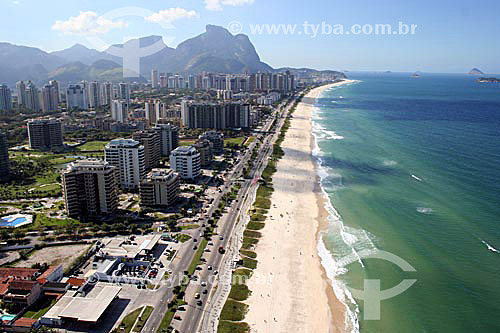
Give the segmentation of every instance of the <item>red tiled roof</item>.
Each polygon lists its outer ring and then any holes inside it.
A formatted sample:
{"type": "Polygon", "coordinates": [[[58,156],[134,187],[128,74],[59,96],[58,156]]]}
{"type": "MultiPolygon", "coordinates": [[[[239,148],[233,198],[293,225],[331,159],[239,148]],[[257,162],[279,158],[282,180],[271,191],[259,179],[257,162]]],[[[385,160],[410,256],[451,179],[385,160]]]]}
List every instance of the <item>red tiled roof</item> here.
{"type": "Polygon", "coordinates": [[[35,285],[39,283],[37,281],[23,280],[14,280],[10,282],[9,283],[9,289],[22,290],[31,291],[35,285]]]}
{"type": "Polygon", "coordinates": [[[67,283],[73,286],[80,287],[84,285],[86,280],[72,277],[67,280],[67,283]]]}
{"type": "Polygon", "coordinates": [[[38,279],[46,278],[52,273],[60,267],[58,266],[50,266],[43,274],[42,273],[38,279]]]}
{"type": "Polygon", "coordinates": [[[8,283],[1,283],[0,286],[0,295],[6,294],[5,293],[8,289],[9,285],[8,283]]]}
{"type": "Polygon", "coordinates": [[[38,272],[38,270],[37,269],[27,268],[0,268],[0,277],[2,278],[6,278],[11,277],[28,279],[32,277],[34,274],[38,272]]]}
{"type": "Polygon", "coordinates": [[[37,320],[23,317],[18,319],[14,322],[14,326],[21,327],[32,327],[37,320]]]}

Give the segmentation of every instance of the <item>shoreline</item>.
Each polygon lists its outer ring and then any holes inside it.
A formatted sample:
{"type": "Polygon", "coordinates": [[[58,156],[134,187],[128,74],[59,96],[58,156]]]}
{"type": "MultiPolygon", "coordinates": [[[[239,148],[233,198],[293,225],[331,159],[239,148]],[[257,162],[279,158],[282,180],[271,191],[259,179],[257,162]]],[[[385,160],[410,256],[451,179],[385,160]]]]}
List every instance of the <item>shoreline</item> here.
{"type": "Polygon", "coordinates": [[[272,205],[260,240],[255,248],[258,264],[253,277],[247,282],[252,293],[245,303],[249,305],[249,310],[245,318],[252,332],[345,332],[346,306],[337,299],[318,252],[318,245],[322,233],[328,225],[327,218],[329,214],[325,207],[325,199],[322,193],[318,173],[318,166],[313,155],[316,143],[312,130],[312,115],[317,99],[326,90],[334,86],[352,83],[352,79],[323,86],[311,90],[297,107],[282,145],[285,155],[277,164],[277,171],[273,177],[274,191],[271,198],[272,205]]]}

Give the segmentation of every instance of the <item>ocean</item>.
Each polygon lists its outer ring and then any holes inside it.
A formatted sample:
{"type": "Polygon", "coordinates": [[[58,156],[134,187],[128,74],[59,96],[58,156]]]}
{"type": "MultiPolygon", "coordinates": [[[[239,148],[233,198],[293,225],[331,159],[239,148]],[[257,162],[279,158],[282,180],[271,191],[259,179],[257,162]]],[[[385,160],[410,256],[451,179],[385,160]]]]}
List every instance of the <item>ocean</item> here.
{"type": "Polygon", "coordinates": [[[500,332],[500,196],[500,84],[480,84],[468,75],[425,74],[420,78],[412,78],[411,74],[389,73],[379,74],[349,73],[349,77],[359,82],[327,90],[318,100],[313,119],[313,130],[317,146],[314,152],[318,162],[322,188],[328,198],[329,228],[323,234],[318,246],[323,263],[337,295],[347,306],[350,332],[500,332]],[[381,294],[366,280],[379,280],[381,291],[392,288],[407,280],[417,280],[405,291],[380,301],[380,320],[376,316],[377,310],[373,295],[381,294]],[[368,301],[362,299],[353,290],[372,292],[368,301]],[[402,259],[409,267],[397,262],[394,257],[402,259]],[[378,253],[380,258],[370,257],[378,253]]]}

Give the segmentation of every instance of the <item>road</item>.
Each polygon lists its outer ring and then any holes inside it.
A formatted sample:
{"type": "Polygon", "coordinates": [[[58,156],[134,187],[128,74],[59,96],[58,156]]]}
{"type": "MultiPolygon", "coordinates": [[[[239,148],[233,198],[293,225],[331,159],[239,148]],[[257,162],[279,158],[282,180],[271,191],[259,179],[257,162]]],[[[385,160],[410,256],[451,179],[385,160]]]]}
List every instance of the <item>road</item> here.
{"type": "MultiPolygon", "coordinates": [[[[274,116],[270,118],[263,128],[263,132],[269,132],[267,135],[261,134],[262,144],[259,150],[258,156],[250,173],[250,177],[242,182],[237,198],[229,208],[229,212],[222,217],[217,226],[217,235],[213,236],[211,241],[213,245],[207,246],[209,252],[205,252],[203,257],[206,261],[201,271],[195,271],[198,281],[191,281],[186,291],[185,299],[188,304],[185,312],[177,312],[176,315],[181,315],[182,321],[174,321],[170,324],[182,332],[190,333],[197,332],[208,306],[213,287],[213,283],[207,283],[206,287],[201,286],[201,281],[212,282],[215,276],[214,272],[220,269],[226,256],[218,252],[219,247],[229,248],[233,239],[234,229],[238,221],[243,219],[248,207],[254,202],[247,195],[257,188],[258,184],[257,180],[266,166],[265,162],[272,151],[272,145],[277,134],[270,132],[274,116]],[[194,297],[195,292],[201,294],[202,305],[198,306],[194,297]],[[213,266],[210,271],[207,266],[213,266]],[[202,293],[206,288],[207,294],[202,293]]],[[[191,240],[180,249],[174,262],[170,268],[172,272],[171,277],[173,283],[162,286],[155,292],[161,294],[160,301],[154,308],[153,312],[144,326],[142,332],[156,333],[163,318],[168,309],[168,304],[174,295],[171,286],[179,285],[184,271],[188,269],[195,252],[193,248],[196,243],[191,240]]],[[[223,196],[231,191],[234,184],[241,176],[244,168],[248,163],[259,140],[255,140],[248,148],[233,170],[228,176],[223,190],[215,199],[202,222],[206,224],[218,207],[223,196]]],[[[292,100],[281,114],[277,132],[279,132],[284,121],[284,117],[293,103],[292,100]]]]}
{"type": "MultiPolygon", "coordinates": [[[[264,136],[248,180],[244,181],[237,197],[221,224],[221,229],[219,234],[223,236],[223,240],[218,239],[211,248],[207,258],[207,264],[203,266],[199,280],[207,282],[207,287],[202,287],[200,283],[193,284],[191,290],[186,295],[189,305],[186,313],[182,315],[182,321],[175,323],[175,327],[182,333],[191,333],[201,331],[210,331],[215,332],[217,327],[213,322],[211,327],[209,318],[211,314],[217,318],[221,308],[220,304],[223,304],[228,294],[218,295],[221,299],[217,299],[213,289],[216,284],[218,289],[224,287],[222,283],[218,283],[211,278],[214,270],[221,270],[225,259],[232,259],[239,251],[240,244],[237,238],[242,236],[235,234],[234,229],[238,226],[244,226],[244,222],[248,209],[252,206],[254,199],[251,194],[257,190],[258,184],[258,180],[267,165],[267,161],[272,152],[274,142],[279,134],[287,114],[293,103],[293,101],[281,112],[276,132],[271,133],[264,136]],[[202,305],[198,306],[194,297],[188,298],[198,292],[201,296],[202,305]],[[225,255],[220,255],[217,250],[220,246],[224,246],[228,251],[225,255]],[[200,326],[203,321],[204,327],[200,331],[200,326]],[[208,270],[208,266],[212,266],[212,270],[208,270]],[[206,288],[207,294],[202,293],[206,288]],[[216,315],[211,313],[217,311],[216,315]]],[[[241,161],[246,165],[251,156],[253,145],[241,161]]],[[[272,118],[264,127],[264,132],[269,132],[272,124],[272,118]]],[[[239,176],[238,167],[234,173],[232,179],[237,179],[239,176]]]]}

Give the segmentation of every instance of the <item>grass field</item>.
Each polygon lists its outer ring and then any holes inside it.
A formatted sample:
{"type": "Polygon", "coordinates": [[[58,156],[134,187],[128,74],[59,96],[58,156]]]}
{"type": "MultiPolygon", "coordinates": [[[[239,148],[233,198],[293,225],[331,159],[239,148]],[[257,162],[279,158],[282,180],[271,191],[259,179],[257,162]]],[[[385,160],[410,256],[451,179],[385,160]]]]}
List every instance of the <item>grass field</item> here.
{"type": "Polygon", "coordinates": [[[45,298],[42,300],[40,300],[33,304],[23,316],[27,318],[38,319],[48,312],[51,307],[56,303],[56,299],[49,299],[45,298]]]}
{"type": "Polygon", "coordinates": [[[246,139],[246,137],[242,136],[241,137],[229,138],[225,138],[224,140],[225,146],[229,146],[227,145],[232,144],[242,145],[243,143],[246,139]]]}
{"type": "Polygon", "coordinates": [[[90,141],[88,142],[87,142],[83,145],[79,147],[78,146],[78,150],[85,152],[92,151],[103,151],[105,146],[105,145],[109,143],[109,141],[90,141]]]}

